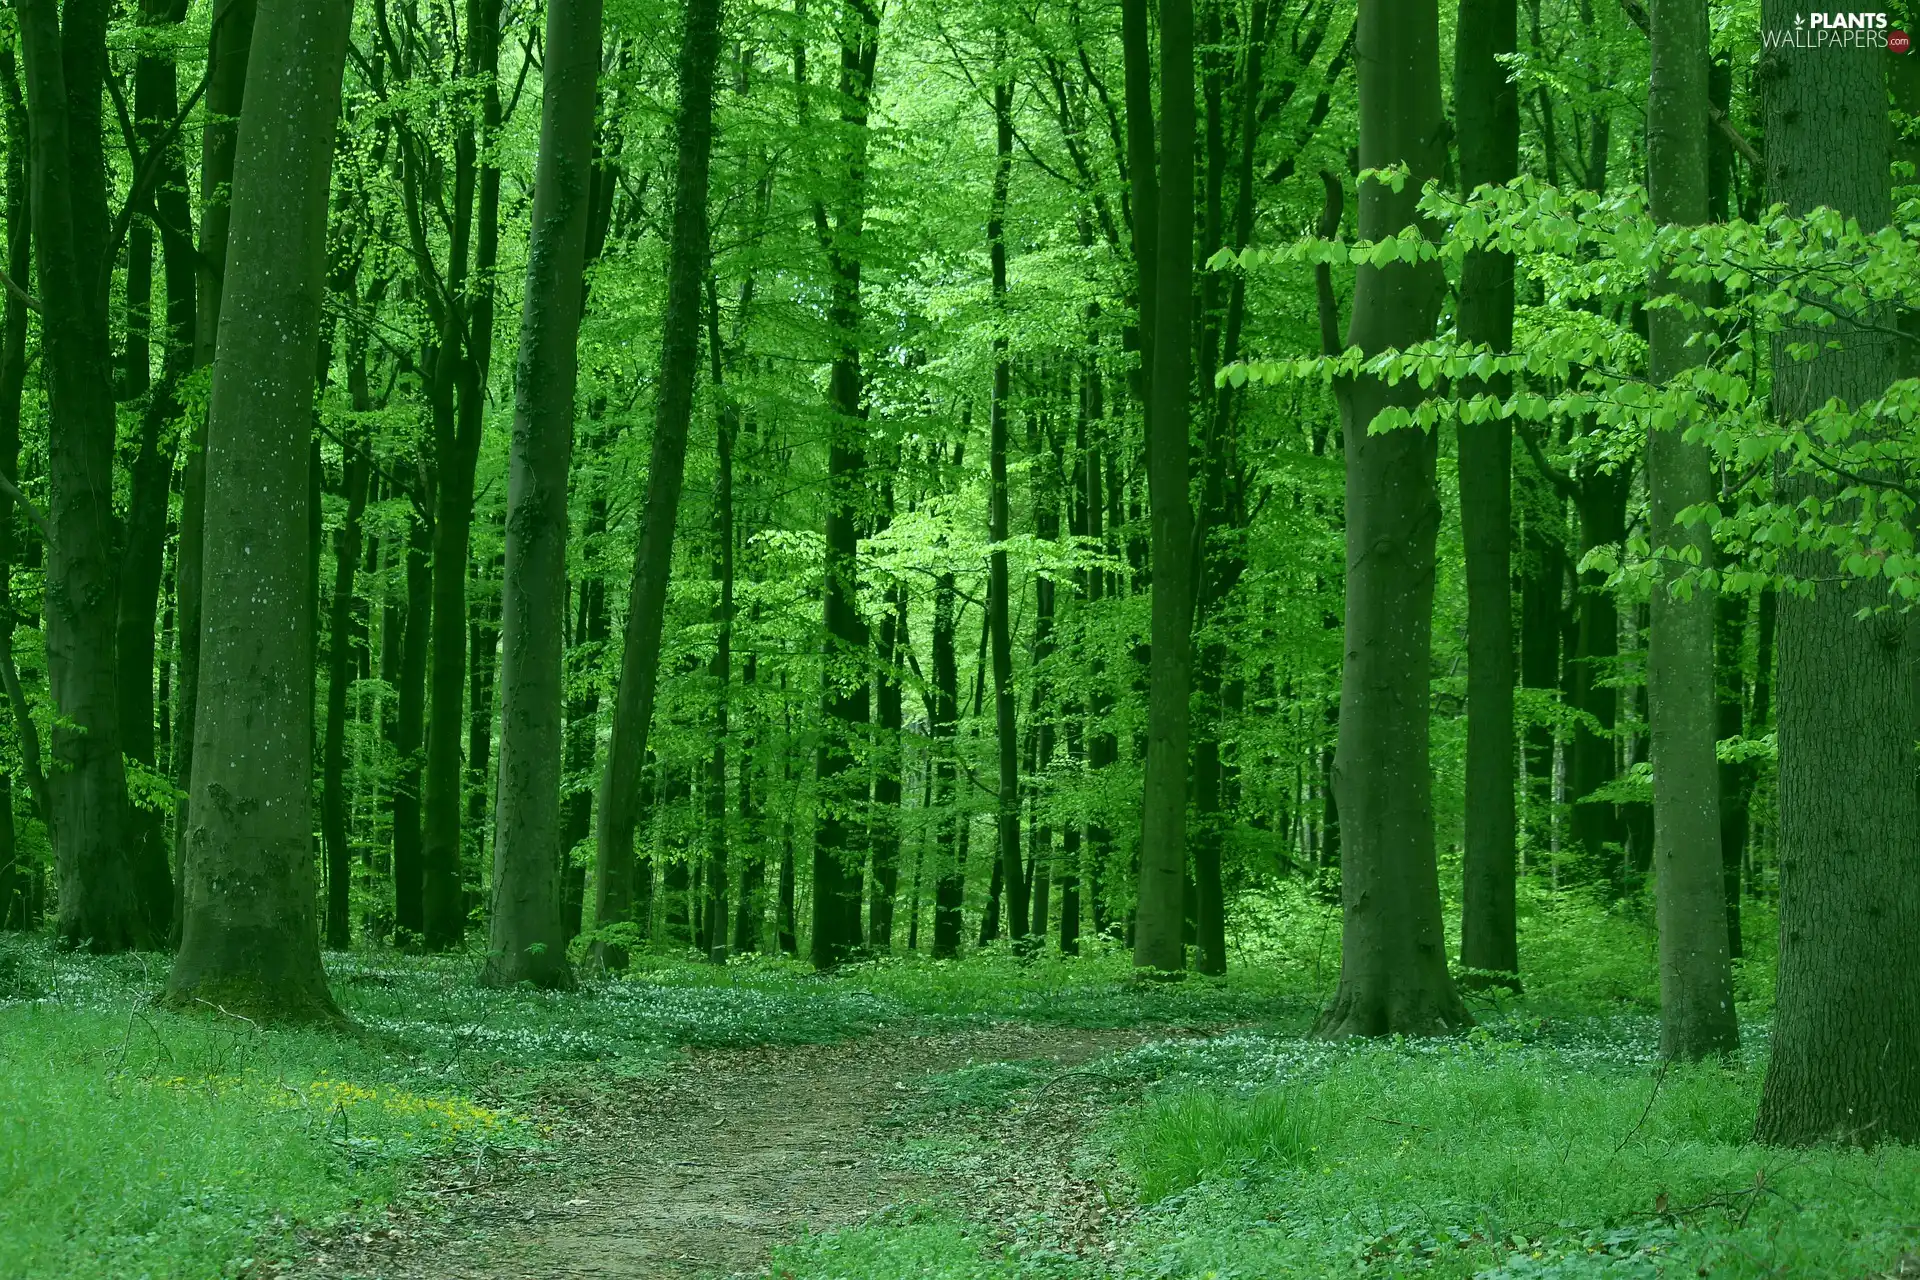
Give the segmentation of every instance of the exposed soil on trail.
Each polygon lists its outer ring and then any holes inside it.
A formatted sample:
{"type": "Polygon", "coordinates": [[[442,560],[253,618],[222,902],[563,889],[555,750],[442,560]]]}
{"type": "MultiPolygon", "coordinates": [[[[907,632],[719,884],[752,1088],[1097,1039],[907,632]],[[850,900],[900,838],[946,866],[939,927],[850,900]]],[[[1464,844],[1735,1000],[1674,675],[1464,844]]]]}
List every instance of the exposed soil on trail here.
{"type": "Polygon", "coordinates": [[[570,1100],[558,1158],[472,1185],[452,1183],[392,1210],[389,1226],[320,1241],[318,1253],[284,1274],[304,1280],[654,1280],[690,1280],[761,1273],[770,1247],[801,1233],[850,1225],[890,1206],[946,1197],[997,1232],[1079,1252],[1099,1250],[1119,1215],[1089,1171],[1074,1166],[1081,1139],[1114,1099],[1102,1077],[1071,1068],[1143,1041],[1180,1033],[1163,1028],[1103,1030],[1004,1024],[936,1033],[893,1031],[836,1044],[692,1052],[661,1078],[570,1100]],[[1013,1106],[943,1115],[928,1112],[929,1078],[975,1064],[1022,1063],[1040,1085],[1020,1091],[1013,1106]]]}

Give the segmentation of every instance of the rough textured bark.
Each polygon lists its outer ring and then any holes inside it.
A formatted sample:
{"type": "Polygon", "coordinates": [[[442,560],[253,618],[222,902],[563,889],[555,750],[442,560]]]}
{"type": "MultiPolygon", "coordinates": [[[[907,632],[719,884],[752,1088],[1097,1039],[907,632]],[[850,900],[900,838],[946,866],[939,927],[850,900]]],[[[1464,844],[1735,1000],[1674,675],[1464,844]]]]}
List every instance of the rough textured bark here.
{"type": "Polygon", "coordinates": [[[19,11],[31,132],[32,216],[42,314],[42,351],[48,400],[51,545],[48,552],[45,594],[46,647],[53,702],[59,714],[52,736],[51,831],[60,881],[58,935],[65,944],[112,952],[149,942],[153,936],[140,906],[126,838],[127,799],[117,711],[115,656],[118,585],[114,562],[112,354],[108,338],[109,228],[101,110],[107,66],[105,39],[109,7],[101,0],[75,0],[60,11],[52,0],[29,0],[19,11]]]}
{"type": "MultiPolygon", "coordinates": [[[[1920,704],[1920,635],[1907,614],[1855,615],[1886,600],[1878,584],[1837,582],[1830,557],[1799,554],[1788,569],[1802,580],[1819,580],[1809,596],[1783,590],[1778,601],[1780,956],[1771,1053],[1756,1126],[1760,1140],[1779,1144],[1920,1140],[1920,794],[1914,786],[1915,713],[1920,704]]],[[[1876,229],[1890,221],[1885,57],[1873,48],[1804,50],[1787,48],[1771,55],[1766,126],[1769,194],[1799,213],[1823,204],[1876,229]]],[[[1773,405],[1783,422],[1793,422],[1836,396],[1854,405],[1883,392],[1893,376],[1895,353],[1874,333],[1850,333],[1842,348],[1799,363],[1784,354],[1785,343],[1818,340],[1813,333],[1788,331],[1777,339],[1773,405]]],[[[1793,13],[1783,0],[1766,0],[1762,19],[1773,29],[1790,29],[1793,13]]],[[[1817,487],[1795,476],[1782,484],[1788,499],[1810,496],[1817,487]]]]}
{"type": "MultiPolygon", "coordinates": [[[[1490,416],[1483,421],[1458,423],[1458,478],[1468,597],[1468,705],[1461,957],[1468,984],[1517,985],[1514,663],[1511,599],[1511,425],[1505,418],[1490,416]]],[[[1516,0],[1461,0],[1457,24],[1454,92],[1463,190],[1510,181],[1518,171],[1518,91],[1500,58],[1515,51],[1517,34],[1516,0]]],[[[1514,305],[1514,269],[1511,255],[1476,251],[1463,264],[1456,324],[1460,340],[1504,352],[1511,349],[1514,305]]],[[[1462,400],[1484,394],[1505,398],[1511,379],[1467,380],[1457,390],[1462,400]]]]}
{"type": "MultiPolygon", "coordinates": [[[[1717,718],[1714,682],[1714,593],[1697,585],[1685,599],[1660,582],[1651,593],[1647,677],[1654,797],[1654,866],[1662,1010],[1661,1053],[1670,1058],[1692,1059],[1738,1047],[1721,880],[1718,764],[1715,757],[1717,718]]],[[[1648,115],[1648,183],[1652,217],[1662,224],[1694,225],[1707,221],[1708,131],[1708,22],[1706,0],[1653,0],[1651,7],[1652,66],[1648,115]]],[[[1706,445],[1686,442],[1683,425],[1649,432],[1647,461],[1651,543],[1669,584],[1684,571],[1683,552],[1699,565],[1713,564],[1713,540],[1707,524],[1678,525],[1681,510],[1714,499],[1716,485],[1706,445]]],[[[1657,383],[1675,378],[1693,361],[1686,343],[1697,322],[1668,307],[1649,309],[1650,373],[1657,383]]],[[[1654,288],[1703,303],[1701,287],[1660,279],[1654,288]]]]}
{"type": "MultiPolygon", "coordinates": [[[[642,529],[635,551],[622,655],[607,756],[599,787],[595,921],[600,928],[628,920],[633,904],[633,845],[638,785],[655,698],[668,577],[683,480],[701,324],[701,297],[709,236],[707,193],[712,141],[713,76],[719,46],[720,0],[688,0],[680,51],[676,178],[655,420],[642,529]]],[[[603,948],[603,958],[612,965],[625,963],[617,948],[603,948]]]]}
{"type": "Polygon", "coordinates": [[[328,181],[351,9],[343,0],[317,4],[267,0],[248,74],[250,110],[242,110],[232,185],[236,233],[228,258],[220,335],[209,417],[202,697],[196,721],[193,821],[182,945],[166,987],[168,1002],[189,1007],[203,1001],[245,1016],[308,1020],[338,1020],[320,961],[312,861],[311,779],[313,676],[307,525],[313,369],[324,289],[328,181]]]}
{"type": "Polygon", "coordinates": [[[1190,338],[1193,288],[1194,76],[1192,0],[1162,0],[1160,11],[1160,120],[1159,199],[1147,428],[1147,465],[1151,507],[1152,589],[1146,751],[1133,960],[1140,969],[1174,973],[1186,968],[1183,936],[1192,606],[1192,514],[1189,493],[1189,403],[1193,356],[1190,338]]]}
{"type": "Polygon", "coordinates": [[[496,986],[528,981],[547,988],[572,985],[561,912],[560,871],[563,858],[561,792],[563,681],[568,523],[567,500],[578,367],[577,338],[581,311],[602,19],[601,0],[551,0],[547,9],[542,118],[516,379],[516,412],[511,448],[502,609],[501,724],[488,957],[482,980],[496,986]]]}
{"type": "MultiPolygon", "coordinates": [[[[1435,485],[1435,438],[1413,427],[1373,435],[1368,427],[1383,408],[1418,402],[1420,387],[1363,376],[1337,384],[1346,461],[1346,610],[1338,743],[1332,775],[1340,819],[1344,926],[1340,986],[1315,1028],[1321,1036],[1427,1034],[1458,1028],[1471,1020],[1448,975],[1435,860],[1429,745],[1431,619],[1439,506],[1435,485]]],[[[1437,9],[1433,0],[1361,0],[1357,36],[1362,170],[1407,164],[1411,178],[1398,193],[1376,180],[1360,185],[1358,235],[1375,240],[1414,223],[1418,188],[1442,169],[1446,125],[1441,113],[1437,9]]],[[[1405,346],[1430,336],[1445,282],[1437,263],[1359,268],[1347,343],[1369,353],[1405,346]]]]}

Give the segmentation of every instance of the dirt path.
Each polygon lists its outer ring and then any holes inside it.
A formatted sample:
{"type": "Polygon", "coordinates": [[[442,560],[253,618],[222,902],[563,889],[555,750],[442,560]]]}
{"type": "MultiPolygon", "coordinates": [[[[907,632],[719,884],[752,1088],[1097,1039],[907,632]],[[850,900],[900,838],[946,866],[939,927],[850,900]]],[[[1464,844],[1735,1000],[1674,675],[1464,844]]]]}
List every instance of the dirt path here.
{"type": "Polygon", "coordinates": [[[590,1277],[689,1280],[760,1272],[771,1246],[800,1232],[850,1225],[887,1206],[951,1193],[972,1213],[1014,1235],[1041,1221],[1056,1247],[1096,1248],[1113,1214],[1100,1190],[1071,1167],[1075,1148],[1103,1107],[1086,1094],[1094,1078],[1033,1091],[1011,1112],[939,1119],[927,1114],[928,1078],[975,1064],[1024,1061],[1051,1075],[1164,1033],[1008,1024],[940,1034],[891,1032],[839,1044],[697,1053],[659,1081],[642,1083],[628,1096],[580,1109],[560,1161],[489,1185],[426,1197],[433,1207],[397,1211],[389,1229],[335,1239],[291,1275],[308,1280],[580,1280],[590,1277]]]}

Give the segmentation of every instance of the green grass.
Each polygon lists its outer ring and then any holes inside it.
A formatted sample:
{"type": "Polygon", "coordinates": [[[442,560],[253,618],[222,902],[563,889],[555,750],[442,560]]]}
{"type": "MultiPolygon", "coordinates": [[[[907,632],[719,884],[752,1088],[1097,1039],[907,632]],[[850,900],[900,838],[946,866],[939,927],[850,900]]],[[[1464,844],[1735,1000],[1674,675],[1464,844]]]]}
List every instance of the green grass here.
{"type": "Polygon", "coordinates": [[[1250,1037],[1242,1044],[1134,1055],[1144,1074],[1175,1082],[1115,1122],[1112,1149],[1140,1198],[1153,1206],[1130,1242],[1125,1274],[1176,1277],[1367,1275],[1500,1276],[1862,1275],[1887,1269],[1920,1238],[1920,1153],[1912,1150],[1781,1152],[1749,1143],[1764,1057],[1753,1048],[1733,1063],[1661,1069],[1651,1065],[1649,1027],[1625,1019],[1557,1029],[1520,1019],[1441,1043],[1320,1046],[1250,1037]]]}
{"type": "MultiPolygon", "coordinates": [[[[957,963],[912,958],[851,966],[829,979],[790,959],[746,958],[723,967],[645,956],[626,977],[588,980],[573,994],[480,991],[475,957],[328,956],[336,997],[364,1031],[355,1036],[263,1029],[236,1018],[173,1015],[153,1007],[166,957],[91,958],[56,952],[41,939],[0,939],[0,1263],[3,1277],[219,1277],[287,1251],[299,1232],[369,1212],[420,1179],[425,1163],[516,1159],[545,1144],[556,1098],[661,1070],[680,1048],[823,1043],[891,1027],[948,1028],[1013,1018],[1080,1027],[1150,1026],[1170,1034],[1096,1064],[1121,1106],[1084,1156],[1115,1200],[1142,1206],[1109,1259],[1097,1263],[1010,1251],[958,1204],[886,1214],[857,1229],[803,1239],[779,1251],[771,1274],[784,1280],[1047,1277],[1063,1280],[1351,1275],[1465,1277],[1873,1275],[1920,1244],[1920,1154],[1910,1150],[1777,1152],[1748,1143],[1764,1059],[1771,921],[1751,911],[1741,984],[1748,1048],[1725,1065],[1659,1069],[1647,921],[1633,903],[1604,909],[1573,894],[1527,901],[1527,996],[1479,1000],[1480,1029],[1445,1040],[1333,1045],[1304,1036],[1333,974],[1311,968],[1328,907],[1294,893],[1259,958],[1244,954],[1227,980],[1138,983],[1122,950],[1094,940],[1086,957],[1019,959],[998,948],[957,963]]],[[[953,1129],[1031,1098],[1048,1071],[1013,1062],[977,1064],[927,1078],[903,1113],[922,1163],[937,1166],[953,1129]]]]}

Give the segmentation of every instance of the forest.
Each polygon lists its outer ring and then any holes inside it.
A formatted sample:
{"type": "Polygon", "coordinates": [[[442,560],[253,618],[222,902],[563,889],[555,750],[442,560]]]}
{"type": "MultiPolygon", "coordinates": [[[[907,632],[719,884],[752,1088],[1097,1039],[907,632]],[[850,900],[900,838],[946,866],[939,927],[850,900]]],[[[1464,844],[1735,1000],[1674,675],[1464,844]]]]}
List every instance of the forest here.
{"type": "Polygon", "coordinates": [[[1920,70],[1898,12],[1804,13],[1775,0],[345,0],[14,0],[0,18],[4,212],[0,388],[0,1276],[923,1278],[1920,1276],[1920,70]]]}

